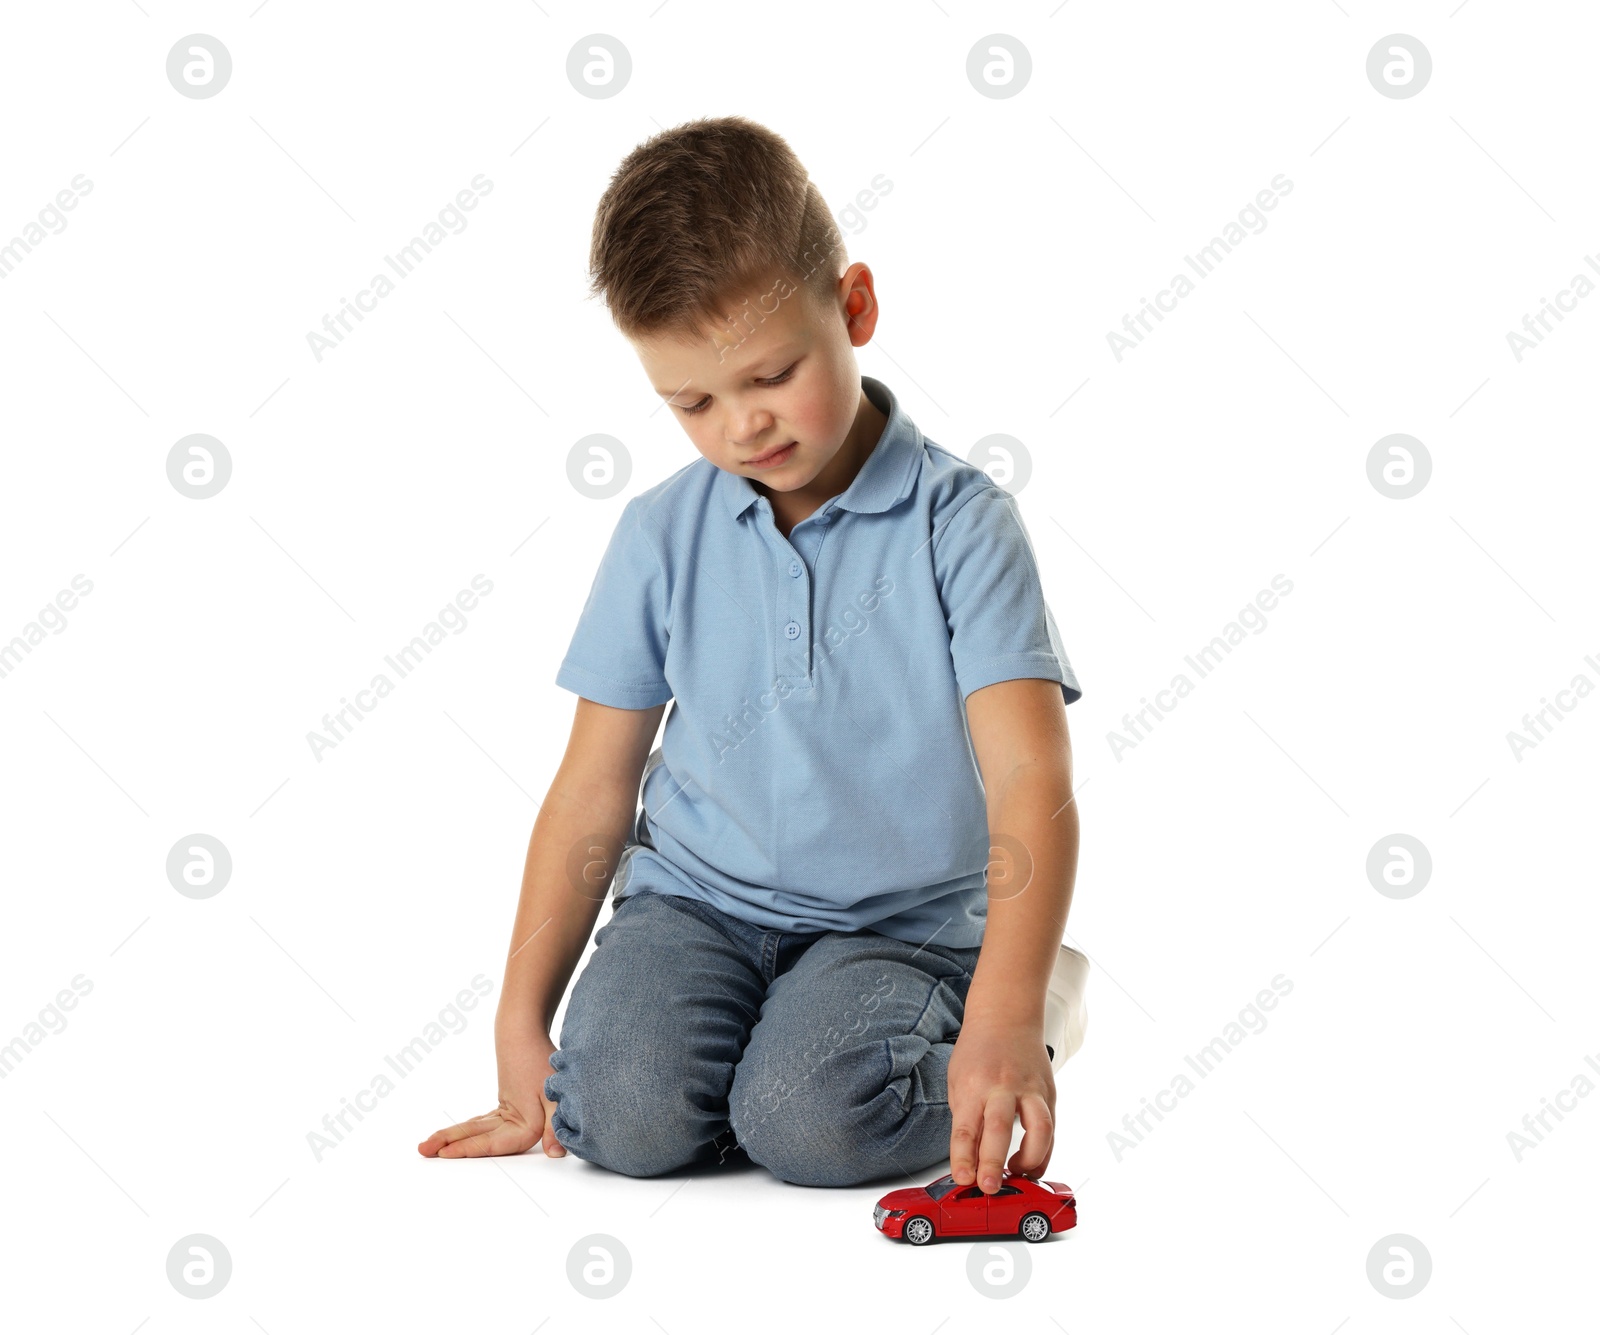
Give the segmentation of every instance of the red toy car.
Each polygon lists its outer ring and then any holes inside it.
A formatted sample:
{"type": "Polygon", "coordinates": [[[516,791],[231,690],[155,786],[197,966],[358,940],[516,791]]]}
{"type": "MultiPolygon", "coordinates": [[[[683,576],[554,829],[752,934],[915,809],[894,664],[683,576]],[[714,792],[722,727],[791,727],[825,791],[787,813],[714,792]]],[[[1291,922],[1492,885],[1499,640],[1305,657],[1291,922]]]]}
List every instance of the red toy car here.
{"type": "Polygon", "coordinates": [[[986,1195],[976,1183],[961,1188],[948,1173],[925,1187],[898,1189],[882,1197],[874,1210],[874,1226],[889,1238],[901,1238],[917,1247],[946,1236],[1018,1235],[1030,1242],[1042,1242],[1052,1233],[1074,1228],[1077,1222],[1075,1194],[1065,1184],[1035,1179],[1004,1171],[998,1191],[986,1195]]]}

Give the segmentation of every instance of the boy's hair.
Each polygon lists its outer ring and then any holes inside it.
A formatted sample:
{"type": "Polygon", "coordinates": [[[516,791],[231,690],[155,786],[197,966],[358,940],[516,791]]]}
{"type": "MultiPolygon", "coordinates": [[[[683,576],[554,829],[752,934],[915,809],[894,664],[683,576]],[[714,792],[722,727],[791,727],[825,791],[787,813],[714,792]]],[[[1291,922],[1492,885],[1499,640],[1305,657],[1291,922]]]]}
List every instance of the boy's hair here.
{"type": "Polygon", "coordinates": [[[767,315],[795,287],[811,302],[832,294],[845,265],[844,242],[821,194],[783,137],[741,116],[696,119],[665,131],[637,146],[619,165],[597,207],[590,247],[590,295],[603,297],[617,327],[628,338],[663,335],[689,341],[708,326],[720,327],[735,318],[746,299],[767,315]]]}

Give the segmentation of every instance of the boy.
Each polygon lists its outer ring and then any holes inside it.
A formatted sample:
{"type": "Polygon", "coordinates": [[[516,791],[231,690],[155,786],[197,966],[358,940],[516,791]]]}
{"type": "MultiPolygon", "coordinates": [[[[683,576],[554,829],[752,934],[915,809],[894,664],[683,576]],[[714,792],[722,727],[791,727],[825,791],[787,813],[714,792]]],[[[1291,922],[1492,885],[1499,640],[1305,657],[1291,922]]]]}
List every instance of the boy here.
{"type": "Polygon", "coordinates": [[[591,255],[593,285],[702,457],[625,505],[556,680],[580,696],[567,751],[534,826],[496,1024],[500,1107],[432,1135],[418,1150],[444,1158],[519,1153],[535,1144],[641,1177],[742,1152],[788,1182],[839,1186],[915,1174],[949,1157],[956,1183],[997,1191],[1002,1168],[1040,1176],[1053,1149],[1054,1072],[1081,1040],[1084,957],[1061,946],[1079,842],[1064,706],[1081,695],[1044,597],[1016,504],[983,472],[925,439],[884,383],[860,374],[853,350],[871,340],[879,313],[871,270],[847,259],[824,201],[782,138],[735,116],[691,122],[647,141],[621,163],[597,209],[591,255]],[[549,1027],[614,876],[614,906],[568,1004],[557,1049],[549,1027]],[[650,750],[667,702],[674,702],[660,749],[650,750]],[[1006,1164],[1016,1119],[1023,1143],[1006,1164]]]}

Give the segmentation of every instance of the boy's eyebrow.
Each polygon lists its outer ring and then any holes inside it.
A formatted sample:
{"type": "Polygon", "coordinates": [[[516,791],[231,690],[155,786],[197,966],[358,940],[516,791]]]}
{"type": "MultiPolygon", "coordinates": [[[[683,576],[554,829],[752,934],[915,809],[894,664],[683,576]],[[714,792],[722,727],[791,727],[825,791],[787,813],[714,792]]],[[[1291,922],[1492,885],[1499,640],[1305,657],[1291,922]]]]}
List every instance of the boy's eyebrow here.
{"type": "MultiPolygon", "coordinates": [[[[754,358],[734,375],[735,379],[740,378],[759,366],[773,362],[780,363],[779,369],[783,369],[800,354],[800,349],[789,345],[784,345],[759,357],[754,358]]],[[[669,399],[682,392],[690,383],[691,377],[675,390],[670,391],[654,387],[656,393],[665,399],[669,399]]]]}

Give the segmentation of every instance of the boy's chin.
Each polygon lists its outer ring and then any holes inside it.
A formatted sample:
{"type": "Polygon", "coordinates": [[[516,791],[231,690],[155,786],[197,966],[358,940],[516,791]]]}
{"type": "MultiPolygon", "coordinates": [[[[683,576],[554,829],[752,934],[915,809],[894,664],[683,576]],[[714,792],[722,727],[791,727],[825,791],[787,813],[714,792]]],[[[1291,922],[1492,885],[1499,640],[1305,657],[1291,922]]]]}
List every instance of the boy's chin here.
{"type": "Polygon", "coordinates": [[[756,486],[775,492],[786,492],[799,489],[814,480],[814,472],[791,458],[784,466],[774,469],[737,468],[733,470],[737,475],[745,477],[756,486]]]}

